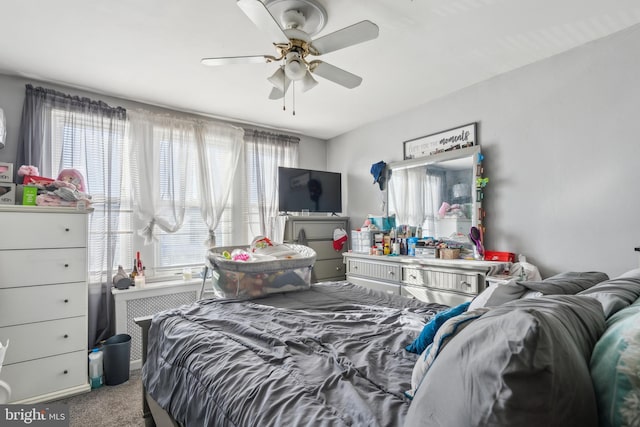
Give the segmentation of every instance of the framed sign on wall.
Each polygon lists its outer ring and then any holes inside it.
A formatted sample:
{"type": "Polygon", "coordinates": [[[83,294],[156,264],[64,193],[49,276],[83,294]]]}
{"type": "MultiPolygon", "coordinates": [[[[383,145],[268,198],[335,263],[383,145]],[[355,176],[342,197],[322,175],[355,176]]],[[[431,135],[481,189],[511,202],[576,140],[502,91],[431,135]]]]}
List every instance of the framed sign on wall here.
{"type": "Polygon", "coordinates": [[[423,157],[439,153],[477,145],[476,136],[476,122],[469,124],[429,135],[407,141],[404,142],[403,151],[403,157],[405,160],[423,157]]]}

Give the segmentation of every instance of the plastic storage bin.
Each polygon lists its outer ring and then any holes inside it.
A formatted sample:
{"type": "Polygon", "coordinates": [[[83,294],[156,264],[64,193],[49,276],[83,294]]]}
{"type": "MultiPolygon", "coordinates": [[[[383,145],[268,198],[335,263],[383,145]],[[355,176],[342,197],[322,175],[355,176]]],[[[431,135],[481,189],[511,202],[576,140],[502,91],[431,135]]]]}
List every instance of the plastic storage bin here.
{"type": "Polygon", "coordinates": [[[119,334],[111,337],[104,341],[102,349],[104,353],[104,373],[106,385],[118,385],[128,380],[130,372],[130,358],[131,336],[127,334],[119,334]]]}

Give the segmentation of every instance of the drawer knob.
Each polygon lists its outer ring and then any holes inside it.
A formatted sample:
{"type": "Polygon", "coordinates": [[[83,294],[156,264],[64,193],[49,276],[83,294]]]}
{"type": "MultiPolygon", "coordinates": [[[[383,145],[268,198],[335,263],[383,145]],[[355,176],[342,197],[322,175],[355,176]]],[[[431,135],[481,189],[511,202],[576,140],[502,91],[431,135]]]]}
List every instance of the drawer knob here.
{"type": "Polygon", "coordinates": [[[471,284],[465,281],[461,281],[461,285],[468,286],[466,287],[471,287],[471,284]]]}
{"type": "Polygon", "coordinates": [[[64,303],[68,303],[69,301],[69,299],[64,299],[64,303]]]}
{"type": "Polygon", "coordinates": [[[417,279],[417,276],[413,274],[412,275],[411,273],[410,278],[415,279],[417,279]]]}
{"type": "Polygon", "coordinates": [[[67,264],[66,262],[64,265],[65,268],[68,268],[69,266],[68,262],[67,264]]]}
{"type": "Polygon", "coordinates": [[[69,337],[69,335],[68,334],[64,334],[64,336],[63,336],[65,339],[69,337]]]}
{"type": "Polygon", "coordinates": [[[65,369],[63,372],[63,374],[68,374],[68,370],[65,369]]]}
{"type": "Polygon", "coordinates": [[[340,265],[339,267],[338,265],[336,268],[336,271],[340,271],[341,269],[340,265]]]}
{"type": "Polygon", "coordinates": [[[65,232],[69,232],[71,230],[69,228],[65,228],[65,232]]]}
{"type": "Polygon", "coordinates": [[[359,266],[355,265],[351,267],[355,270],[359,269],[358,268],[358,267],[359,266]]]}
{"type": "Polygon", "coordinates": [[[389,271],[388,274],[392,276],[393,274],[394,276],[394,272],[393,271],[389,271]]]}

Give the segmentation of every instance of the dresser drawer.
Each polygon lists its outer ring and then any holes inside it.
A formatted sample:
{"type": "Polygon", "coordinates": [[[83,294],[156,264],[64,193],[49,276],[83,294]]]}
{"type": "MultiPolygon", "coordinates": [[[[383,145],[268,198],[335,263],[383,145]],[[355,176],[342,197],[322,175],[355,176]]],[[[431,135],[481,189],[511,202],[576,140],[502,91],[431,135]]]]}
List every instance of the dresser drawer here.
{"type": "Polygon", "coordinates": [[[339,278],[344,279],[346,271],[345,265],[341,257],[337,259],[324,260],[316,261],[313,270],[315,277],[315,281],[321,281],[329,279],[339,278]]]}
{"type": "Polygon", "coordinates": [[[474,294],[478,294],[478,274],[473,274],[461,273],[448,270],[426,269],[414,267],[403,267],[403,283],[411,285],[431,287],[444,290],[474,294]]]}
{"type": "Polygon", "coordinates": [[[307,239],[325,239],[333,237],[333,231],[337,228],[344,228],[346,232],[346,221],[342,220],[328,221],[320,221],[322,220],[315,221],[311,220],[297,221],[293,220],[292,227],[293,239],[297,239],[301,230],[304,230],[307,239]]]}
{"type": "Polygon", "coordinates": [[[74,283],[55,285],[32,286],[17,288],[0,289],[0,327],[17,325],[26,323],[82,316],[86,315],[87,309],[87,282],[74,283]]]}
{"type": "Polygon", "coordinates": [[[431,286],[431,271],[424,269],[412,267],[402,267],[402,279],[404,283],[415,285],[424,286],[431,286]]]}
{"type": "Polygon", "coordinates": [[[420,286],[403,285],[401,288],[401,295],[411,298],[417,299],[425,302],[436,303],[451,306],[456,306],[465,302],[471,301],[473,297],[469,295],[439,290],[432,288],[428,288],[420,286]]]}
{"type": "Polygon", "coordinates": [[[0,375],[0,379],[10,384],[12,391],[11,401],[14,402],[40,395],[87,384],[88,378],[88,355],[86,350],[40,359],[3,366],[0,375]]]}
{"type": "Polygon", "coordinates": [[[87,248],[69,248],[67,249],[6,250],[0,250],[0,288],[5,288],[29,285],[36,285],[77,282],[87,280],[87,248]]]}
{"type": "Polygon", "coordinates": [[[0,340],[4,342],[9,338],[11,350],[6,353],[4,365],[66,353],[83,350],[86,348],[87,334],[87,318],[82,316],[73,318],[42,322],[31,323],[0,328],[0,340]]]}
{"type": "Polygon", "coordinates": [[[401,269],[400,265],[396,264],[355,259],[348,259],[348,273],[351,275],[355,275],[367,278],[386,280],[387,281],[400,282],[401,278],[401,269]]]}
{"type": "Polygon", "coordinates": [[[2,229],[2,239],[0,239],[0,249],[56,248],[65,247],[85,247],[87,240],[87,214],[62,213],[8,212],[1,212],[0,217],[2,223],[8,225],[2,229]]]}
{"type": "Polygon", "coordinates": [[[478,292],[478,274],[470,274],[447,271],[435,270],[430,271],[431,287],[446,290],[460,292],[476,295],[478,292]]]}
{"type": "Polygon", "coordinates": [[[390,294],[401,295],[401,286],[398,284],[384,283],[364,278],[356,277],[349,276],[348,279],[351,283],[371,289],[383,292],[390,294]]]}
{"type": "Polygon", "coordinates": [[[332,259],[339,258],[342,264],[342,251],[336,251],[333,246],[333,240],[320,240],[318,241],[311,241],[306,244],[310,247],[316,252],[316,260],[332,259]]]}

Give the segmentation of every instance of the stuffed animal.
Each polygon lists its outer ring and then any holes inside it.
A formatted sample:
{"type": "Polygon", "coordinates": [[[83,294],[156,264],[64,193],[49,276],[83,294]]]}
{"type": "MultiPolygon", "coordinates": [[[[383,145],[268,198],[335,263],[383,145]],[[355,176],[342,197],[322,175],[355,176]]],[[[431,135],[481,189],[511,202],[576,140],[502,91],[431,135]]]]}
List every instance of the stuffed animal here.
{"type": "Polygon", "coordinates": [[[73,184],[78,191],[82,192],[86,191],[85,183],[83,175],[76,169],[70,168],[62,169],[58,175],[57,180],[73,184]]]}
{"type": "Polygon", "coordinates": [[[36,166],[28,165],[22,165],[18,170],[17,175],[20,176],[38,176],[39,174],[38,168],[36,166]]]}

